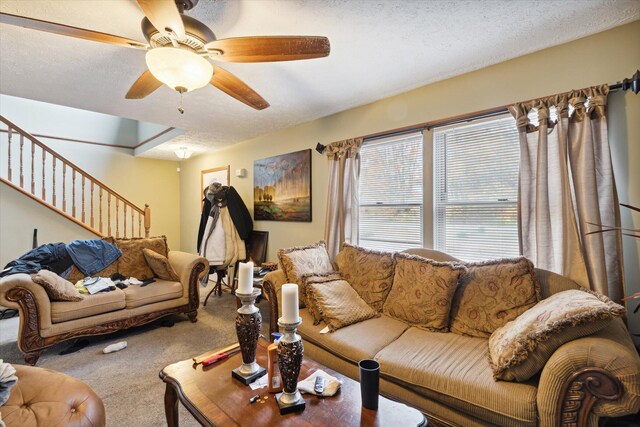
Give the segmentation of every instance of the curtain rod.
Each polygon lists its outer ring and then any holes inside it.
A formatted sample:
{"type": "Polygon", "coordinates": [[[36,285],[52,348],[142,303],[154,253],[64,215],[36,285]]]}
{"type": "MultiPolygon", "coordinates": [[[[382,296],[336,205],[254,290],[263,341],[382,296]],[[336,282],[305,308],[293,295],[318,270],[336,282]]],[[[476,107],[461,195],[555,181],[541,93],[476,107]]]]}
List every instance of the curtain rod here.
{"type": "MultiPolygon", "coordinates": [[[[375,133],[357,137],[366,140],[371,140],[383,138],[393,135],[415,132],[456,124],[467,122],[473,120],[498,116],[508,112],[508,107],[514,103],[492,108],[450,117],[445,119],[435,120],[375,133]]],[[[609,84],[610,93],[620,90],[625,91],[630,89],[633,93],[638,94],[640,91],[640,70],[637,70],[635,74],[630,78],[626,78],[619,82],[609,84]]],[[[533,101],[528,99],[526,102],[533,101]]]]}

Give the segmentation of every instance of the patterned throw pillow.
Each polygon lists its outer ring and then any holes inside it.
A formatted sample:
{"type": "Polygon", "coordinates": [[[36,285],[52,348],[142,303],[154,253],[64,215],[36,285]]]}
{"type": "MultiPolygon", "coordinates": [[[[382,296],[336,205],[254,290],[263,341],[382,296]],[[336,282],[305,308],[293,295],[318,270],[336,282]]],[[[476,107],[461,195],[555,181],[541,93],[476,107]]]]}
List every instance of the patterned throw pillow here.
{"type": "Polygon", "coordinates": [[[155,276],[163,280],[171,281],[176,282],[180,280],[177,274],[173,268],[170,264],[168,258],[153,251],[147,248],[143,249],[143,254],[147,263],[149,265],[155,276]]]}
{"type": "Polygon", "coordinates": [[[308,284],[313,283],[320,283],[329,282],[335,280],[342,279],[339,273],[332,273],[320,274],[308,273],[302,275],[300,288],[299,289],[299,299],[303,301],[300,302],[300,308],[307,307],[313,316],[318,321],[314,324],[319,324],[321,317],[317,316],[314,312],[315,307],[312,305],[310,305],[307,299],[307,293],[306,289],[308,284]]]}
{"type": "Polygon", "coordinates": [[[168,248],[165,235],[160,237],[146,238],[116,239],[116,245],[123,252],[118,262],[118,272],[126,277],[133,277],[142,280],[154,277],[154,272],[147,263],[143,253],[143,249],[149,249],[157,253],[166,257],[168,256],[168,248]]]}
{"type": "Polygon", "coordinates": [[[393,253],[389,252],[374,251],[346,243],[343,243],[342,249],[336,257],[336,262],[338,270],[344,279],[349,283],[365,302],[379,312],[383,310],[383,305],[392,286],[394,271],[394,260],[393,253]]]}
{"type": "Polygon", "coordinates": [[[315,306],[319,314],[325,322],[331,332],[346,326],[372,318],[381,316],[380,314],[371,308],[355,291],[346,280],[336,280],[327,282],[307,284],[307,295],[309,304],[315,306]]]}
{"type": "Polygon", "coordinates": [[[395,271],[392,288],[387,297],[383,307],[384,314],[419,328],[436,332],[448,332],[450,309],[457,286],[459,277],[466,271],[466,267],[456,263],[439,262],[418,256],[401,253],[395,253],[395,271]]]}
{"type": "Polygon", "coordinates": [[[468,270],[460,279],[451,310],[451,317],[450,330],[455,333],[465,335],[488,338],[495,330],[517,317],[536,304],[540,299],[540,289],[539,284],[535,276],[533,264],[523,256],[516,258],[495,260],[477,263],[466,263],[468,270]]]}
{"type": "Polygon", "coordinates": [[[31,275],[32,281],[43,286],[51,301],[80,301],[84,299],[84,296],[78,292],[78,291],[72,283],[53,272],[46,270],[41,270],[37,273],[31,275]]]}
{"type": "Polygon", "coordinates": [[[547,361],[559,346],[577,338],[593,334],[604,328],[614,319],[624,314],[626,309],[604,296],[585,289],[562,291],[543,300],[517,318],[494,332],[489,339],[489,357],[495,380],[501,379],[511,381],[526,381],[542,370],[547,361]]]}
{"type": "MultiPolygon", "coordinates": [[[[279,260],[288,282],[297,284],[302,286],[302,276],[310,274],[320,275],[334,272],[334,268],[328,254],[325,240],[320,242],[306,246],[294,247],[286,249],[279,249],[278,254],[279,260]]],[[[305,307],[305,298],[302,292],[300,293],[299,304],[300,308],[305,307]]]]}

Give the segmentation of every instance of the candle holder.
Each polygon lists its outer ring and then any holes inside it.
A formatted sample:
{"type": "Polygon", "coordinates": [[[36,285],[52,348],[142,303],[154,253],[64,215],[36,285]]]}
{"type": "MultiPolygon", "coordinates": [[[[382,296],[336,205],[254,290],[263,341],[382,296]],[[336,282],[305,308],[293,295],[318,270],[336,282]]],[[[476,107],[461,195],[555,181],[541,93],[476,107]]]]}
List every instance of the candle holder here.
{"type": "Polygon", "coordinates": [[[285,323],[282,317],[278,320],[278,324],[284,331],[278,345],[278,363],[283,383],[283,392],[276,394],[276,398],[280,411],[280,415],[305,410],[306,403],[297,387],[298,378],[303,358],[304,350],[300,335],[296,333],[297,328],[301,323],[300,317],[296,323],[285,323]]]}
{"type": "Polygon", "coordinates": [[[262,323],[262,319],[260,311],[254,304],[257,297],[261,294],[261,290],[257,288],[253,288],[252,294],[243,294],[236,292],[236,296],[241,300],[242,306],[237,310],[236,323],[236,331],[242,355],[243,364],[238,368],[232,369],[232,377],[237,379],[247,385],[266,374],[266,369],[258,365],[255,359],[258,340],[262,323]]]}

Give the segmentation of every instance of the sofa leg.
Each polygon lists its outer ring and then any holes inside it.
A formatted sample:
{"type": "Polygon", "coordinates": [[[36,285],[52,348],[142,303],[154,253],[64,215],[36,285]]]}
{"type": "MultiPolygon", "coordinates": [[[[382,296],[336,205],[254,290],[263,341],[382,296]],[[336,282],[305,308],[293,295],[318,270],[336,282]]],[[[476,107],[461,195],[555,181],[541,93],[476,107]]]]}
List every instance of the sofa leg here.
{"type": "Polygon", "coordinates": [[[192,323],[196,323],[197,321],[197,311],[198,310],[194,311],[186,313],[186,314],[192,323]]]}
{"type": "Polygon", "coordinates": [[[26,353],[24,353],[24,359],[27,364],[34,367],[37,362],[43,351],[39,350],[40,351],[34,351],[26,353]]]}

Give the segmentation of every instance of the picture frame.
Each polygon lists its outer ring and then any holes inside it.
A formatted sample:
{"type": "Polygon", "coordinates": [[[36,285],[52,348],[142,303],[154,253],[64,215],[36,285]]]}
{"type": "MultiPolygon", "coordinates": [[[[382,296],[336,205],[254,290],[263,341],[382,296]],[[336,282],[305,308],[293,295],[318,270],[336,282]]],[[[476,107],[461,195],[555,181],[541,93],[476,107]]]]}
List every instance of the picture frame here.
{"type": "Polygon", "coordinates": [[[312,222],[312,198],[311,149],[306,149],[254,161],[254,220],[308,222],[312,222]]]}
{"type": "Polygon", "coordinates": [[[228,186],[230,185],[230,165],[225,165],[227,166],[222,166],[204,170],[201,170],[201,182],[200,199],[203,199],[204,190],[214,179],[218,180],[222,184],[228,186]]]}

